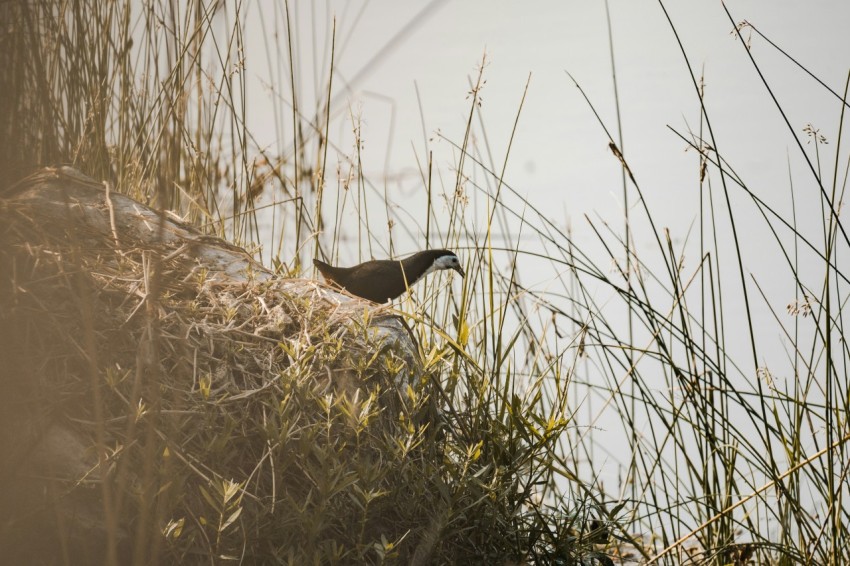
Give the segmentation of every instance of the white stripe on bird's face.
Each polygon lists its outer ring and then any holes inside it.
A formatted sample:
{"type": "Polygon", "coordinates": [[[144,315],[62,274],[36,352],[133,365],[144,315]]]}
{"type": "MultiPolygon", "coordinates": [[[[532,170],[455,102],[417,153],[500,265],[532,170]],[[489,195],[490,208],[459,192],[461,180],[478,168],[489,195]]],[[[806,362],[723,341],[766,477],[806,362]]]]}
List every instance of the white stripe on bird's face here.
{"type": "Polygon", "coordinates": [[[426,271],[424,275],[426,275],[434,271],[441,270],[452,269],[458,271],[463,276],[464,274],[457,256],[455,255],[444,255],[437,258],[431,266],[426,271]]]}

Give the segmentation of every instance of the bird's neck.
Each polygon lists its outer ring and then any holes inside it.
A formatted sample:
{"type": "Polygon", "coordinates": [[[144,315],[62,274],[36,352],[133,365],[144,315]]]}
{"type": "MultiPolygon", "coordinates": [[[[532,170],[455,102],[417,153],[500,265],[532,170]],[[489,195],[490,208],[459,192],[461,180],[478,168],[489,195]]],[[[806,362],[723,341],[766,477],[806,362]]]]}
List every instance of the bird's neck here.
{"type": "Polygon", "coordinates": [[[426,275],[437,270],[434,261],[423,261],[425,258],[414,256],[400,262],[402,267],[404,276],[408,286],[412,286],[417,281],[426,275]]]}

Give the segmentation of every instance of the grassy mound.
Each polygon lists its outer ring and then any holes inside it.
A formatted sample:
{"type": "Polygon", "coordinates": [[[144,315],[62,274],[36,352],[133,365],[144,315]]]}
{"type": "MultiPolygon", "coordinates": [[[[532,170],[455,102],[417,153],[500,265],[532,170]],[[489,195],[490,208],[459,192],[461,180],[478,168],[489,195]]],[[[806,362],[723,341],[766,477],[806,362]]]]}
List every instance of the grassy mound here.
{"type": "Polygon", "coordinates": [[[2,202],[0,324],[2,331],[3,450],[6,455],[2,499],[16,511],[6,517],[0,537],[23,559],[40,547],[47,562],[60,556],[141,563],[216,563],[222,559],[253,563],[506,563],[535,554],[568,559],[580,548],[571,524],[546,528],[544,512],[529,513],[534,484],[525,474],[536,453],[556,436],[506,439],[485,416],[445,405],[440,383],[468,372],[462,357],[432,356],[425,368],[409,350],[408,335],[386,330],[398,321],[382,307],[341,299],[312,282],[275,278],[248,260],[245,280],[228,277],[204,265],[210,248],[219,254],[229,246],[195,234],[165,217],[152,225],[144,215],[127,214],[100,186],[48,171],[11,190],[2,202]],[[117,207],[110,231],[98,229],[97,217],[117,207]],[[55,451],[56,434],[65,439],[66,451],[55,451]],[[75,446],[89,451],[72,455],[75,446]]]}

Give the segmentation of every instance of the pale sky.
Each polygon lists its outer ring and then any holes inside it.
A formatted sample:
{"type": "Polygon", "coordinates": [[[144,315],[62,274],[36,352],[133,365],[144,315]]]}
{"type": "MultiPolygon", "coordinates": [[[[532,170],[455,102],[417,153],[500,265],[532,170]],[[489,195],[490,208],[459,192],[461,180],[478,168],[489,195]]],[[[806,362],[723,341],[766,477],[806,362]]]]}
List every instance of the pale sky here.
{"type": "MultiPolygon", "coordinates": [[[[344,153],[351,154],[349,108],[361,117],[365,176],[380,185],[385,174],[393,179],[388,191],[391,197],[422,184],[416,171],[416,154],[424,158],[426,142],[437,131],[459,143],[469,109],[468,86],[485,51],[488,59],[482,109],[483,125],[496,163],[501,164],[526,81],[532,75],[505,180],[536,203],[563,202],[560,213],[579,218],[585,213],[618,214],[621,203],[620,174],[602,131],[566,72],[577,79],[611,130],[616,126],[604,3],[569,1],[449,0],[426,3],[375,1],[289,2],[298,26],[295,44],[300,99],[308,114],[316,99],[313,85],[326,86],[329,30],[334,15],[337,19],[335,123],[330,132],[344,153]]],[[[663,224],[683,231],[693,217],[681,213],[695,187],[696,158],[666,126],[685,132],[688,124],[698,127],[698,103],[679,48],[658,2],[647,0],[611,0],[610,5],[626,157],[663,224]]],[[[708,107],[720,149],[753,189],[767,194],[788,186],[786,152],[794,142],[755,72],[719,1],[681,0],[665,3],[697,73],[704,69],[708,107]]],[[[808,2],[765,0],[739,0],[726,3],[736,21],[748,20],[836,91],[841,91],[850,65],[850,3],[843,0],[808,2]]],[[[840,103],[759,37],[752,38],[753,52],[778,96],[798,136],[809,122],[831,140],[836,139],[840,103]]],[[[260,32],[248,37],[257,49],[250,59],[249,74],[270,80],[260,32]]],[[[436,164],[449,177],[455,156],[446,143],[431,142],[436,164]]],[[[261,134],[269,121],[261,100],[269,95],[258,88],[250,119],[261,134]]],[[[272,65],[285,65],[286,53],[271,53],[272,65]]],[[[273,145],[281,133],[267,130],[267,142],[273,145]]]]}

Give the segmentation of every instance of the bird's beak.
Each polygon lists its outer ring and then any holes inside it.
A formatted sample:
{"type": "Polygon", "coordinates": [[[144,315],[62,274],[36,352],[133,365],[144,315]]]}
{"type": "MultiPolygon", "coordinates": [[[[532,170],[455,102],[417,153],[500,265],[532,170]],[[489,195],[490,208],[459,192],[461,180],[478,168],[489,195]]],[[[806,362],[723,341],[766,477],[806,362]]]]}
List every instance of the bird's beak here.
{"type": "Polygon", "coordinates": [[[453,266],[453,269],[458,272],[461,276],[461,277],[465,277],[465,273],[461,266],[459,265],[455,265],[457,266],[453,266]]]}

